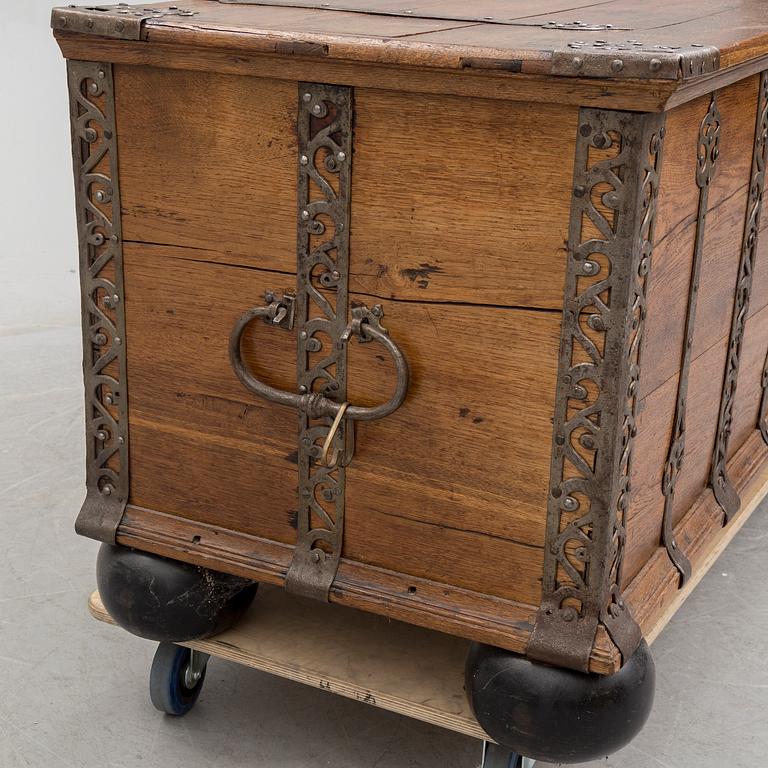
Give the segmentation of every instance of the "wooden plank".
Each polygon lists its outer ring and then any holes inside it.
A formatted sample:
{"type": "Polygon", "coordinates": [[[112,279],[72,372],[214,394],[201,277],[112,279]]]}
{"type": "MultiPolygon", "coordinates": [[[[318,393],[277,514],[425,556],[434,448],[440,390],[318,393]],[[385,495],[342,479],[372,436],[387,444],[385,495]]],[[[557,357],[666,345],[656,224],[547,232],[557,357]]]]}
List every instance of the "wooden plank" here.
{"type": "MultiPolygon", "coordinates": [[[[361,88],[355,91],[355,143],[352,206],[350,289],[384,298],[540,307],[561,312],[565,257],[564,241],[570,211],[571,145],[578,129],[576,108],[503,102],[496,100],[417,95],[361,88]]],[[[296,85],[285,81],[182,72],[143,67],[116,67],[123,232],[126,240],[188,247],[187,258],[295,272],[296,85]]]]}
{"type": "Polygon", "coordinates": [[[200,46],[193,31],[174,30],[173,41],[127,42],[56,32],[56,39],[65,57],[73,59],[107,61],[128,65],[141,65],[181,71],[205,72],[296,81],[316,81],[415,93],[456,95],[501,100],[598,106],[607,108],[661,111],[679,86],[673,81],[626,81],[619,90],[613,81],[605,79],[580,80],[519,73],[510,74],[502,69],[462,67],[459,55],[453,49],[447,61],[435,53],[432,67],[419,67],[412,64],[362,61],[353,46],[346,53],[348,59],[313,58],[310,51],[297,49],[278,54],[282,45],[271,38],[256,37],[249,41],[248,50],[230,51],[231,35],[223,33],[209,35],[205,40],[212,45],[200,46]]]}
{"type": "MultiPolygon", "coordinates": [[[[352,559],[534,605],[539,597],[552,411],[560,323],[557,314],[472,306],[391,302],[385,306],[385,324],[411,363],[411,384],[405,405],[386,419],[358,426],[355,460],[348,470],[344,553],[352,559]],[[399,546],[404,537],[423,541],[420,549],[399,546]]],[[[241,312],[261,302],[265,289],[284,285],[286,275],[183,259],[186,250],[128,243],[124,248],[127,339],[129,354],[132,504],[285,543],[295,539],[295,413],[259,399],[244,388],[231,369],[226,351],[229,334],[241,312]]],[[[274,386],[294,388],[295,337],[255,323],[247,343],[249,364],[274,386]]],[[[349,400],[366,405],[384,401],[393,386],[392,364],[373,345],[352,345],[349,355],[349,400]]],[[[367,296],[354,293],[350,299],[372,303],[367,296]]]]}
{"type": "Polygon", "coordinates": [[[663,548],[658,548],[654,554],[624,592],[624,596],[649,643],[653,642],[747,520],[768,494],[768,449],[757,430],[753,432],[729,463],[729,472],[742,499],[741,509],[728,525],[723,527],[723,514],[709,489],[703,491],[684,519],[675,527],[675,537],[692,563],[694,573],[682,589],[678,589],[679,576],[663,548]]]}
{"type": "MultiPolygon", "coordinates": [[[[378,13],[351,13],[345,10],[290,8],[267,6],[215,4],[201,0],[191,0],[186,4],[199,12],[193,20],[170,17],[154,22],[150,32],[152,39],[163,39],[163,33],[193,28],[200,38],[209,30],[229,33],[233,47],[243,43],[242,38],[271,31],[312,39],[324,34],[357,37],[361,48],[369,41],[379,40],[379,49],[386,47],[388,37],[395,38],[407,62],[430,63],[421,46],[465,47],[497,52],[501,56],[512,53],[524,63],[543,64],[551,51],[577,39],[589,42],[608,38],[611,42],[642,38],[649,45],[688,46],[692,43],[715,46],[722,51],[722,66],[732,66],[768,50],[768,33],[762,0],[737,0],[724,9],[721,0],[700,0],[694,9],[684,0],[639,5],[632,0],[615,0],[595,4],[589,2],[563,9],[563,3],[495,2],[487,0],[468,9],[465,3],[425,3],[409,9],[412,13],[395,16],[378,13]],[[561,30],[548,27],[548,22],[571,21],[574,15],[587,24],[612,24],[616,30],[561,30]],[[498,23],[465,23],[461,19],[467,15],[517,21],[514,25],[498,23]],[[428,25],[438,25],[438,30],[430,30],[428,25]]],[[[377,3],[367,0],[356,5],[360,8],[403,10],[395,3],[377,3]]],[[[372,58],[382,52],[369,43],[368,56],[372,58]]],[[[327,55],[335,55],[330,45],[327,55]]]]}
{"type": "MultiPolygon", "coordinates": [[[[251,609],[237,625],[212,639],[182,644],[220,658],[331,692],[479,739],[489,739],[473,716],[463,689],[464,661],[469,644],[466,640],[344,607],[323,604],[289,595],[281,590],[262,585],[251,609]]],[[[95,591],[89,599],[89,611],[97,620],[114,623],[95,591]]]]}
{"type": "MultiPolygon", "coordinates": [[[[637,422],[638,434],[636,439],[632,472],[632,500],[627,521],[627,546],[625,552],[624,571],[627,581],[631,580],[653,555],[661,539],[664,500],[661,483],[668,449],[677,390],[676,375],[642,402],[637,422]]],[[[677,482],[673,520],[678,523],[707,487],[717,424],[726,351],[727,337],[723,337],[718,344],[692,362],[689,379],[686,450],[683,468],[677,482]]],[[[768,342],[764,330],[768,321],[768,307],[748,320],[742,352],[730,447],[732,457],[746,440],[755,430],[757,404],[760,388],[760,376],[768,342]]]]}
{"type": "MultiPolygon", "coordinates": [[[[659,196],[656,235],[648,292],[648,311],[644,336],[639,394],[641,401],[676,373],[680,367],[695,236],[699,191],[696,181],[697,145],[700,125],[712,98],[708,95],[674,110],[667,117],[664,156],[659,196]]],[[[718,167],[709,192],[696,323],[692,356],[698,357],[729,333],[736,279],[741,249],[752,157],[758,78],[751,77],[718,93],[718,105],[722,118],[718,167]]],[[[768,291],[759,290],[750,306],[750,314],[755,314],[768,304],[768,291]]]]}

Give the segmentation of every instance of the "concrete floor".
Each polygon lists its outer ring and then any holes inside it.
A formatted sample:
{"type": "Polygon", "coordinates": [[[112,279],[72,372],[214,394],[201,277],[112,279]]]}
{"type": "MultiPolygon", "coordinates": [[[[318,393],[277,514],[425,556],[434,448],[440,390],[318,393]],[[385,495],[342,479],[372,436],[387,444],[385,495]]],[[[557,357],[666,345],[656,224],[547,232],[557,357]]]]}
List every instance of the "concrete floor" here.
{"type": "MultiPolygon", "coordinates": [[[[4,550],[0,562],[0,768],[315,768],[469,768],[479,763],[479,744],[471,739],[231,664],[213,661],[199,706],[183,720],[163,717],[153,710],[147,697],[147,676],[154,645],[90,620],[84,604],[94,582],[95,543],[76,537],[71,526],[83,496],[83,427],[78,290],[64,67],[47,29],[49,0],[5,3],[0,18],[0,95],[5,117],[0,122],[0,145],[4,146],[0,186],[0,524],[4,550]]],[[[657,703],[646,730],[625,751],[592,765],[608,768],[757,768],[768,765],[768,668],[765,639],[768,634],[768,570],[764,567],[768,533],[768,506],[760,508],[653,647],[658,673],[657,703]]]]}

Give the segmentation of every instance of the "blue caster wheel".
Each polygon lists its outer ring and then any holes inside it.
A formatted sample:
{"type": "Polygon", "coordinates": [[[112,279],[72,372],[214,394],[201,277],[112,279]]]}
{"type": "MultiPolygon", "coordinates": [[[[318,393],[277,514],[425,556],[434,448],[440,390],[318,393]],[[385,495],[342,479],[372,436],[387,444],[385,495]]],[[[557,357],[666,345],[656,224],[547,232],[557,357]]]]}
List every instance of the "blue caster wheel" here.
{"type": "Polygon", "coordinates": [[[150,698],[155,708],[167,714],[177,716],[185,715],[195,704],[203,687],[209,655],[167,642],[161,642],[158,647],[153,660],[150,675],[150,698]]]}
{"type": "Polygon", "coordinates": [[[484,742],[483,747],[483,755],[481,768],[534,768],[535,761],[528,758],[525,758],[506,748],[491,742],[484,742]]]}

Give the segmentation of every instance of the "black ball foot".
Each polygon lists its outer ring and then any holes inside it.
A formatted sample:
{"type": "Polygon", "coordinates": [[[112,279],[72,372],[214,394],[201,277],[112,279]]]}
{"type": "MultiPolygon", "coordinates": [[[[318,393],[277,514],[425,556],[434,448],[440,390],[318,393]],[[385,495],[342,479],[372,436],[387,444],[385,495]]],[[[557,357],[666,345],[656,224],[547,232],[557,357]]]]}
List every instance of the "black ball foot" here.
{"type": "Polygon", "coordinates": [[[623,747],[639,733],[649,716],[653,701],[655,685],[654,665],[648,645],[644,641],[619,672],[609,676],[586,674],[532,662],[524,657],[493,647],[475,643],[471,646],[466,663],[466,691],[477,721],[496,742],[528,758],[554,763],[578,763],[605,757],[623,747]]]}
{"type": "Polygon", "coordinates": [[[165,642],[181,642],[208,637],[220,633],[235,623],[248,608],[254,597],[257,586],[254,582],[126,547],[103,544],[97,558],[97,584],[102,601],[112,617],[120,626],[132,633],[145,638],[165,642]]]}

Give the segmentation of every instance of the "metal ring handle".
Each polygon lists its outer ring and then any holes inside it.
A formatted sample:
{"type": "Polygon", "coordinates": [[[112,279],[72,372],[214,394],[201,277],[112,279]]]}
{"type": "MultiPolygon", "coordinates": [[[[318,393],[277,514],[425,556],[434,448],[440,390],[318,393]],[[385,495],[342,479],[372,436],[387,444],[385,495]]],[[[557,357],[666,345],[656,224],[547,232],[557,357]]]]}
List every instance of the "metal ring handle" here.
{"type": "MultiPolygon", "coordinates": [[[[245,312],[235,325],[230,336],[229,347],[230,362],[235,373],[246,388],[265,399],[278,404],[293,407],[308,413],[313,419],[325,416],[335,417],[344,404],[333,401],[319,393],[299,394],[275,388],[261,381],[250,372],[243,359],[241,349],[241,340],[247,326],[258,317],[277,324],[280,302],[276,301],[268,306],[257,307],[245,312]]],[[[408,363],[402,352],[378,322],[375,315],[365,308],[356,308],[353,312],[354,318],[342,337],[345,342],[352,335],[357,335],[362,342],[377,341],[385,347],[394,361],[396,370],[396,384],[394,393],[388,401],[372,407],[348,405],[343,416],[351,420],[368,421],[380,419],[390,414],[402,405],[407,393],[410,375],[408,363]]]]}

